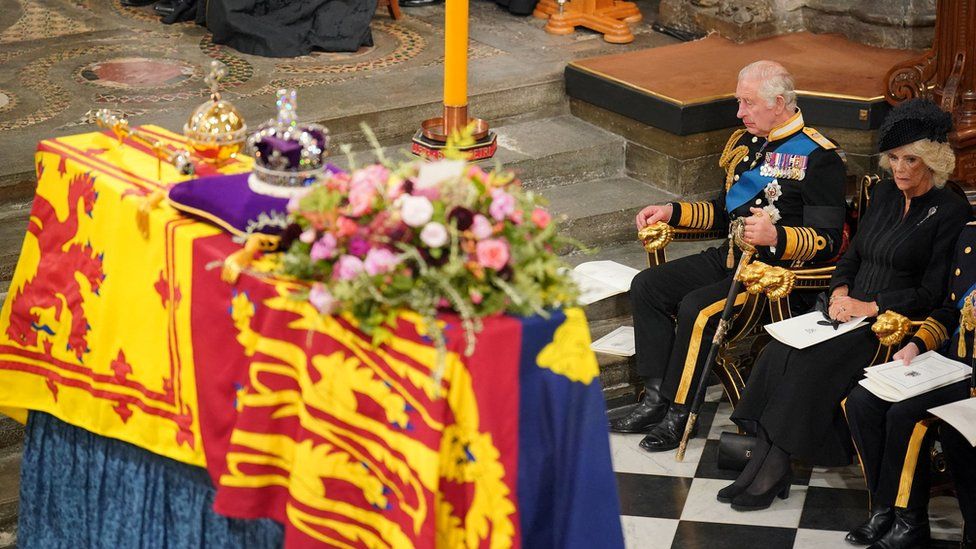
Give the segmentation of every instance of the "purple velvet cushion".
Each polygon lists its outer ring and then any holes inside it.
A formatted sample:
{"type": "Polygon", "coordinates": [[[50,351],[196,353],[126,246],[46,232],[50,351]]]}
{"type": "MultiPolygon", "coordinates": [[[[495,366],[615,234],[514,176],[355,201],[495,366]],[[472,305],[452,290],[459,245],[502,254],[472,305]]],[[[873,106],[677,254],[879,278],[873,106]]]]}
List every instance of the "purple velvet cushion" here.
{"type": "MultiPolygon", "coordinates": [[[[169,201],[175,209],[207,220],[236,235],[245,235],[249,223],[256,223],[262,213],[274,217],[283,217],[287,214],[286,207],[289,199],[260,195],[251,190],[248,185],[249,173],[204,177],[183,182],[172,187],[168,194],[169,201]]],[[[257,231],[267,234],[278,234],[284,227],[275,225],[257,228],[257,231]]]]}

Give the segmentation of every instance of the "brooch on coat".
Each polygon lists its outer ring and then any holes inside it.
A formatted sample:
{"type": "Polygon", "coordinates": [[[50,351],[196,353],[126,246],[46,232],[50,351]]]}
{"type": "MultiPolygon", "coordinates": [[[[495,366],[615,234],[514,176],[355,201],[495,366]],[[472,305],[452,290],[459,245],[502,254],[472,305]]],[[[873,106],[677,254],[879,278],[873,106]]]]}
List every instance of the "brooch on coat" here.
{"type": "Polygon", "coordinates": [[[808,162],[808,156],[785,153],[766,152],[764,164],[760,168],[760,175],[768,177],[798,180],[802,180],[805,176],[805,172],[808,162]]]}

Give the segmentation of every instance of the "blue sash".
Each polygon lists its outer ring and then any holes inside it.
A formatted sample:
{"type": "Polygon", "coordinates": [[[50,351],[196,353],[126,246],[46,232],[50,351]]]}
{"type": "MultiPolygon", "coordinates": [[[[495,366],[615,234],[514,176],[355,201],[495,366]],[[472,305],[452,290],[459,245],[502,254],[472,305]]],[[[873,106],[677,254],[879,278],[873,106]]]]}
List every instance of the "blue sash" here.
{"type": "MultiPolygon", "coordinates": [[[[739,180],[730,187],[726,195],[726,210],[730,213],[747,202],[749,202],[775,178],[768,176],[760,175],[760,169],[764,162],[760,162],[752,169],[740,174],[739,180]]],[[[801,156],[807,156],[820,146],[811,139],[801,130],[796,133],[783,144],[771,152],[782,153],[801,156]]]]}

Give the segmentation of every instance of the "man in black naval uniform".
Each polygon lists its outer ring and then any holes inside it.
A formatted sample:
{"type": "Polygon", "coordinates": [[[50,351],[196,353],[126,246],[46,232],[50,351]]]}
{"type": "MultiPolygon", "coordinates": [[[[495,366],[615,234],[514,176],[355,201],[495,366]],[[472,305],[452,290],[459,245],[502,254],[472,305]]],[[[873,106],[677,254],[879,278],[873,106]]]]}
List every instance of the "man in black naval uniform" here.
{"type": "MultiPolygon", "coordinates": [[[[840,251],[845,213],[845,166],[833,143],[805,124],[797,106],[792,76],[780,63],[760,60],[741,69],[735,94],[739,105],[737,115],[746,127],[733,133],[718,162],[726,173],[725,187],[717,200],[649,205],[637,214],[637,229],[662,221],[674,226],[701,229],[727,229],[732,219],[746,217],[745,240],[757,247],[757,259],[775,265],[794,266],[831,260],[840,251]]],[[[610,430],[618,432],[651,432],[639,443],[647,452],[676,449],[688,417],[692,391],[703,372],[710,342],[730,288],[733,269],[727,241],[723,246],[645,270],[634,279],[631,289],[636,343],[637,370],[645,385],[644,397],[628,415],[610,422],[610,430]]]]}

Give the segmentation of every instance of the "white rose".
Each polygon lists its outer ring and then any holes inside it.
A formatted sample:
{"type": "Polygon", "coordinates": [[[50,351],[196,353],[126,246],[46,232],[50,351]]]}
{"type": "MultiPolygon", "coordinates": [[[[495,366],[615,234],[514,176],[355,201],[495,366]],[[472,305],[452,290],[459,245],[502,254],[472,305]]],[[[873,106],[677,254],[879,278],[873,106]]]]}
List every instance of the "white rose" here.
{"type": "Polygon", "coordinates": [[[414,196],[406,195],[401,198],[401,203],[400,212],[404,223],[412,227],[419,227],[426,224],[431,219],[433,212],[433,206],[428,198],[421,196],[414,196]]]}

